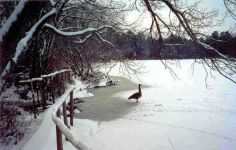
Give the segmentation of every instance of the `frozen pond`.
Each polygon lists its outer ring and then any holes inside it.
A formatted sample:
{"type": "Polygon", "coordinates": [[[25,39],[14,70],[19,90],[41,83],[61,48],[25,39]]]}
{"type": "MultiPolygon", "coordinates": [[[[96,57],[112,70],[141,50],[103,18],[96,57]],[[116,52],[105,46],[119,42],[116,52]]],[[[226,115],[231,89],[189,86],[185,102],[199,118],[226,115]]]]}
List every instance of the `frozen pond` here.
{"type": "MultiPolygon", "coordinates": [[[[130,107],[128,112],[124,115],[117,119],[106,121],[100,121],[96,120],[90,121],[81,119],[82,126],[78,125],[81,130],[77,133],[82,133],[84,128],[88,125],[91,129],[90,134],[81,135],[81,140],[91,146],[91,149],[102,150],[118,150],[122,149],[141,150],[190,150],[236,150],[236,85],[221,76],[217,73],[212,72],[213,78],[207,78],[207,89],[205,81],[206,74],[202,66],[195,65],[194,74],[191,68],[192,60],[185,60],[181,61],[181,68],[174,69],[180,79],[175,80],[159,61],[141,61],[145,67],[145,73],[140,76],[139,80],[133,77],[130,79],[136,83],[140,83],[148,86],[142,90],[143,95],[139,102],[132,107],[130,107]]],[[[138,90],[120,92],[112,96],[114,101],[117,97],[120,103],[129,105],[136,102],[127,99],[127,97],[138,90]]],[[[124,76],[118,72],[118,68],[115,68],[110,75],[119,76],[124,76]]],[[[117,103],[108,103],[114,110],[119,109],[117,103]]],[[[103,114],[111,113],[108,111],[103,114]]],[[[106,92],[105,87],[103,92],[106,92]]],[[[125,84],[121,82],[120,84],[125,84]]]]}

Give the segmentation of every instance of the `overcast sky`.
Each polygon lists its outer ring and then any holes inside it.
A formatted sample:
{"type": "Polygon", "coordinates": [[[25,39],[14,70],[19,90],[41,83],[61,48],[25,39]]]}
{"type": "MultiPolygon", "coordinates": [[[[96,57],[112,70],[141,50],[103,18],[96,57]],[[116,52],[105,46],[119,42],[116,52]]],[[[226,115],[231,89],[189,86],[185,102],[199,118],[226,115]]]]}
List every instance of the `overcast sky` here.
{"type": "MultiPolygon", "coordinates": [[[[219,10],[220,17],[221,16],[222,16],[227,12],[225,7],[224,4],[223,0],[202,0],[200,4],[201,7],[209,9],[209,10],[214,8],[219,10]]],[[[219,31],[227,31],[225,30],[233,31],[231,30],[236,31],[236,20],[235,20],[231,17],[227,17],[221,25],[216,27],[207,29],[207,32],[211,33],[216,30],[219,31]]],[[[139,24],[142,28],[146,28],[150,27],[151,23],[151,20],[148,13],[144,13],[142,17],[142,21],[140,18],[139,23],[139,24]]],[[[129,12],[127,16],[127,22],[131,23],[132,22],[133,22],[139,18],[141,12],[135,11],[131,11],[133,12],[129,12]]],[[[162,16],[167,17],[168,17],[168,11],[166,10],[161,10],[161,12],[162,16]]],[[[124,0],[125,2],[130,4],[134,0],[124,0]]],[[[197,0],[185,0],[183,1],[187,1],[189,4],[197,0]]]]}

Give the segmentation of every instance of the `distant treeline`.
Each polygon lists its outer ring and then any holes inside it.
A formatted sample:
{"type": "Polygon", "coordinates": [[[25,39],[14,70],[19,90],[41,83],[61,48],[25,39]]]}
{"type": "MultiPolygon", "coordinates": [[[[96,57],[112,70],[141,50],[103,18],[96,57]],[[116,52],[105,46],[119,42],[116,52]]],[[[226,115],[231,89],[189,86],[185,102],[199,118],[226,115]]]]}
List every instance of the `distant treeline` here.
{"type": "MultiPolygon", "coordinates": [[[[111,42],[115,44],[116,48],[123,54],[123,56],[129,59],[184,59],[203,58],[207,58],[218,57],[216,53],[211,50],[207,50],[192,42],[192,40],[180,37],[181,36],[170,36],[164,39],[164,46],[162,43],[162,47],[158,40],[148,37],[142,33],[135,34],[134,32],[130,31],[124,33],[117,33],[114,36],[113,33],[108,33],[107,38],[111,40],[111,42]]],[[[207,37],[201,36],[200,41],[205,43],[211,46],[216,49],[220,52],[231,57],[236,57],[236,37],[232,37],[232,36],[228,31],[219,33],[218,31],[214,31],[211,36],[207,37]]]]}

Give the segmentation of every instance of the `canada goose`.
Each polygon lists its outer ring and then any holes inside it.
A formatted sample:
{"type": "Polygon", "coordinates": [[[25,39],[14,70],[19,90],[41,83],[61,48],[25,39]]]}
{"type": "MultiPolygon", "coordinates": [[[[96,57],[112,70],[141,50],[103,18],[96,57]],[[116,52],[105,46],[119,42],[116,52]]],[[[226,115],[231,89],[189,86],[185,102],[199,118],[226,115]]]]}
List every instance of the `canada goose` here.
{"type": "Polygon", "coordinates": [[[136,102],[138,102],[138,100],[142,95],[141,88],[141,84],[138,84],[138,87],[139,91],[131,95],[128,99],[136,99],[136,102]]]}

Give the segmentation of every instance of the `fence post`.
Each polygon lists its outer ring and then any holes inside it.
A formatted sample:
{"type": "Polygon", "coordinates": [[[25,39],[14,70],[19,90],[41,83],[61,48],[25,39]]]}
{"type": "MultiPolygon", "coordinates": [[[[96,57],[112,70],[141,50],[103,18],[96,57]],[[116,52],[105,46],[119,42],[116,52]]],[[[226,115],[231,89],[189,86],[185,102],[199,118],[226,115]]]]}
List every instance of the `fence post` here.
{"type": "Polygon", "coordinates": [[[45,99],[45,94],[44,90],[41,91],[42,95],[41,102],[43,110],[43,112],[46,108],[45,99]]]}
{"type": "MultiPolygon", "coordinates": [[[[56,124],[56,134],[57,146],[57,150],[63,150],[62,135],[62,133],[58,126],[56,124]]],[[[60,108],[59,108],[56,114],[58,118],[59,117],[60,118],[61,117],[61,113],[60,108]]]]}
{"type": "Polygon", "coordinates": [[[70,94],[70,125],[73,126],[73,122],[74,108],[74,102],[73,95],[73,91],[71,91],[70,94]]]}
{"type": "Polygon", "coordinates": [[[64,124],[68,127],[70,126],[68,126],[67,113],[66,106],[66,102],[64,102],[63,105],[63,112],[64,124]]]}
{"type": "Polygon", "coordinates": [[[51,93],[53,104],[55,103],[54,91],[53,87],[53,83],[51,83],[51,93]]]}
{"type": "Polygon", "coordinates": [[[37,99],[38,107],[40,107],[39,97],[39,93],[38,88],[36,92],[37,96],[37,99]]]}
{"type": "Polygon", "coordinates": [[[34,93],[32,93],[33,103],[33,107],[34,119],[37,119],[36,112],[36,106],[34,93]]]}
{"type": "Polygon", "coordinates": [[[37,99],[38,107],[40,107],[39,96],[39,82],[36,81],[36,93],[37,99]]]}

